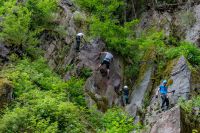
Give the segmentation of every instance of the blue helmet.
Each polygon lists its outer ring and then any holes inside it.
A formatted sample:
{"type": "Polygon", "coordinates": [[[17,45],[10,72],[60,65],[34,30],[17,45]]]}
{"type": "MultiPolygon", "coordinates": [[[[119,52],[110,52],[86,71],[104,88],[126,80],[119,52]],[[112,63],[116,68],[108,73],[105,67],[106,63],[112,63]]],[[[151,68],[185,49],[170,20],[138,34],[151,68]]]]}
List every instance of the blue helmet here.
{"type": "Polygon", "coordinates": [[[167,80],[163,80],[163,84],[167,84],[167,80]]]}

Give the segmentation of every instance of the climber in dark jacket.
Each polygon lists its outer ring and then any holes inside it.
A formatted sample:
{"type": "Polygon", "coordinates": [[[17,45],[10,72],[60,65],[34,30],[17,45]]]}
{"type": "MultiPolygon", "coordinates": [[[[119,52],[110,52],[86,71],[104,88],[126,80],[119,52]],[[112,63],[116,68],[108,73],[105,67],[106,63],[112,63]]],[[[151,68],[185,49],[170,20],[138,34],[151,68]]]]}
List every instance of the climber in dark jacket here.
{"type": "Polygon", "coordinates": [[[158,97],[158,93],[160,93],[162,101],[161,109],[164,110],[165,103],[168,110],[169,106],[169,99],[167,95],[168,91],[167,80],[164,80],[163,83],[159,88],[156,93],[156,99],[158,97]]]}
{"type": "Polygon", "coordinates": [[[109,79],[110,65],[111,61],[113,61],[113,55],[109,52],[100,52],[99,54],[99,58],[103,53],[105,55],[103,60],[99,66],[98,66],[97,70],[103,65],[105,64],[107,69],[107,75],[109,79]]]}
{"type": "Polygon", "coordinates": [[[129,91],[128,86],[124,85],[126,86],[124,86],[122,92],[123,90],[123,98],[125,105],[127,105],[129,100],[129,91]]]}
{"type": "Polygon", "coordinates": [[[78,33],[76,36],[76,51],[79,52],[80,50],[80,45],[81,41],[83,38],[84,34],[82,33],[78,33]]]}

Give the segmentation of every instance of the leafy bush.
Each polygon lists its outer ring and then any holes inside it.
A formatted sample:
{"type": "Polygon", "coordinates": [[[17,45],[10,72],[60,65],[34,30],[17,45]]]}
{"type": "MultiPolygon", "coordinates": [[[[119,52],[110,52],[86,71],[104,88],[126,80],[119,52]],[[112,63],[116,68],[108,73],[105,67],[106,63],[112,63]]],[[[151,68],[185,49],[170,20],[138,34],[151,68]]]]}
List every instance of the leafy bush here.
{"type": "Polygon", "coordinates": [[[0,34],[0,40],[1,40],[8,43],[8,44],[21,50],[24,52],[28,53],[28,55],[34,56],[35,54],[38,50],[35,50],[35,48],[39,42],[38,38],[39,34],[40,33],[46,29],[49,30],[49,29],[53,29],[55,28],[53,22],[53,13],[56,12],[57,6],[57,0],[28,0],[25,2],[16,2],[16,0],[9,0],[7,1],[2,1],[0,4],[0,14],[1,18],[0,25],[1,29],[0,34]]]}
{"type": "Polygon", "coordinates": [[[53,13],[58,9],[57,7],[59,0],[29,0],[27,1],[26,1],[25,5],[28,9],[28,10],[32,12],[31,19],[31,29],[35,29],[39,30],[40,28],[44,29],[49,27],[50,26],[54,26],[49,24],[52,23],[54,19],[54,17],[53,13]]]}
{"type": "Polygon", "coordinates": [[[86,18],[85,14],[79,13],[81,12],[76,11],[75,13],[74,11],[74,15],[73,18],[77,26],[81,26],[86,22],[86,18]]]}
{"type": "Polygon", "coordinates": [[[28,44],[29,45],[36,45],[37,43],[37,41],[35,37],[34,38],[35,34],[36,33],[29,31],[30,27],[31,17],[32,13],[25,7],[24,7],[21,5],[16,5],[16,1],[13,0],[11,1],[12,0],[4,2],[3,6],[0,7],[0,16],[2,16],[2,20],[4,21],[0,21],[0,26],[2,27],[2,31],[0,32],[0,36],[1,40],[6,41],[10,44],[15,44],[13,45],[19,46],[23,45],[24,46],[28,44]]]}
{"type": "Polygon", "coordinates": [[[78,75],[82,78],[86,79],[90,77],[92,74],[92,70],[86,67],[82,67],[80,70],[80,71],[78,75]]]}
{"type": "Polygon", "coordinates": [[[196,96],[198,97],[191,99],[193,100],[186,101],[182,99],[180,99],[179,103],[182,108],[186,111],[191,113],[194,106],[195,107],[200,107],[200,96],[196,96]]]}
{"type": "Polygon", "coordinates": [[[75,102],[80,105],[85,105],[85,99],[83,93],[82,84],[83,86],[83,80],[79,79],[71,79],[70,81],[66,82],[62,81],[61,78],[50,69],[43,58],[39,58],[38,60],[32,62],[28,59],[20,60],[15,66],[3,71],[4,75],[5,76],[10,80],[11,80],[14,86],[15,91],[14,92],[15,96],[18,97],[25,92],[27,92],[34,89],[47,90],[51,90],[55,92],[65,92],[67,97],[72,101],[75,102]]]}
{"type": "Polygon", "coordinates": [[[81,114],[82,114],[78,107],[69,102],[64,101],[62,97],[48,92],[44,92],[37,90],[32,90],[31,92],[25,93],[19,97],[18,102],[18,104],[14,109],[6,110],[5,113],[0,121],[0,131],[3,132],[58,132],[67,132],[71,133],[82,132],[86,129],[83,119],[81,119],[81,114]]]}
{"type": "Polygon", "coordinates": [[[134,130],[138,130],[140,127],[141,129],[140,125],[133,125],[133,118],[127,114],[122,110],[118,108],[114,108],[109,110],[104,114],[103,119],[103,123],[105,130],[106,131],[103,130],[99,132],[103,132],[107,131],[105,132],[112,133],[126,133],[130,132],[134,130]]]}
{"type": "Polygon", "coordinates": [[[187,124],[189,124],[192,129],[193,129],[195,130],[191,130],[195,132],[196,130],[199,131],[200,129],[200,116],[199,112],[200,102],[200,96],[196,96],[198,97],[193,97],[192,99],[187,101],[180,98],[179,100],[179,104],[184,111],[181,112],[184,112],[184,117],[185,117],[184,119],[187,124]]]}
{"type": "Polygon", "coordinates": [[[133,125],[133,119],[128,115],[120,109],[114,109],[109,111],[104,115],[96,110],[92,110],[84,109],[83,106],[85,106],[85,99],[83,94],[82,85],[83,81],[79,79],[73,79],[67,82],[63,82],[60,77],[51,71],[48,67],[43,58],[31,62],[29,59],[24,59],[17,62],[15,66],[11,66],[6,70],[3,71],[2,74],[12,81],[14,88],[15,95],[16,95],[14,103],[8,109],[4,110],[0,117],[1,117],[0,124],[0,132],[51,132],[55,133],[60,132],[67,132],[71,133],[91,131],[100,132],[104,132],[104,128],[108,132],[128,132],[139,127],[137,125],[133,125]]]}
{"type": "Polygon", "coordinates": [[[165,52],[167,53],[165,53],[167,58],[169,59],[173,59],[179,56],[184,55],[187,59],[192,65],[200,65],[200,50],[193,44],[185,42],[181,42],[180,45],[181,46],[176,47],[172,47],[165,52]]]}

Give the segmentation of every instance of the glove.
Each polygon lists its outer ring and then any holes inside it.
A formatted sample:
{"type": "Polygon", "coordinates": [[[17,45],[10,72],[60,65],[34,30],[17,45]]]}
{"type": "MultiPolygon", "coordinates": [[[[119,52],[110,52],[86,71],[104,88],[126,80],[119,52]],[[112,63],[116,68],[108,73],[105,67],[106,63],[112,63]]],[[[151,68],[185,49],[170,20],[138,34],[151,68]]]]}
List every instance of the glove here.
{"type": "Polygon", "coordinates": [[[158,95],[156,95],[155,98],[158,98],[158,95]]]}

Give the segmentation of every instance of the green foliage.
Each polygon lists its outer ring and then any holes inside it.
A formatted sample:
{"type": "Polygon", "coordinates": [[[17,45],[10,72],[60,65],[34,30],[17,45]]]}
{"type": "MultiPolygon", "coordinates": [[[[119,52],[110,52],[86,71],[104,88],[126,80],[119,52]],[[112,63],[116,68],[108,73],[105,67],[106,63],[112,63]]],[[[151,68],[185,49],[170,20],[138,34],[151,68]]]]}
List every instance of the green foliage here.
{"type": "Polygon", "coordinates": [[[103,123],[105,130],[99,131],[103,133],[103,132],[112,133],[126,133],[130,132],[134,130],[139,130],[137,129],[142,128],[138,125],[133,125],[133,118],[127,114],[121,109],[117,108],[114,108],[109,110],[104,114],[103,119],[103,123]]]}
{"type": "Polygon", "coordinates": [[[134,35],[133,28],[134,30],[134,25],[138,23],[138,21],[134,20],[130,22],[124,23],[123,26],[121,25],[122,21],[122,14],[124,6],[124,2],[121,0],[111,0],[107,1],[97,0],[73,0],[76,2],[84,9],[90,13],[91,13],[90,23],[90,27],[89,31],[92,36],[95,37],[100,37],[106,42],[108,49],[114,51],[119,54],[126,58],[125,59],[126,61],[130,61],[135,65],[130,66],[131,70],[131,74],[129,74],[130,77],[135,76],[137,75],[138,71],[137,72],[138,67],[137,63],[139,58],[138,57],[139,53],[138,55],[137,51],[139,48],[136,41],[134,41],[134,35]]]}
{"type": "Polygon", "coordinates": [[[187,112],[190,112],[191,114],[193,107],[200,107],[200,96],[196,96],[198,97],[191,99],[193,100],[186,101],[182,99],[179,100],[179,103],[182,108],[187,112]]]}
{"type": "Polygon", "coordinates": [[[31,18],[30,18],[32,14],[27,8],[22,6],[23,5],[15,5],[16,1],[10,1],[12,0],[5,2],[3,6],[1,6],[0,11],[0,16],[2,16],[3,21],[0,21],[0,25],[3,29],[0,33],[0,37],[3,41],[7,41],[8,43],[17,45],[18,46],[24,45],[28,43],[30,45],[35,45],[37,44],[37,40],[34,37],[35,33],[30,31],[29,32],[31,18]]]}
{"type": "Polygon", "coordinates": [[[184,111],[185,122],[189,124],[192,129],[193,129],[195,130],[191,130],[195,132],[196,128],[199,132],[200,128],[200,116],[199,112],[200,102],[200,96],[196,96],[198,97],[193,97],[192,99],[187,101],[183,99],[180,98],[179,100],[179,104],[184,111]]]}
{"type": "Polygon", "coordinates": [[[34,29],[40,28],[44,29],[49,27],[47,26],[53,21],[54,17],[53,13],[56,12],[58,3],[58,0],[28,0],[25,5],[29,10],[30,11],[32,12],[31,21],[31,28],[34,29]]]}
{"type": "Polygon", "coordinates": [[[18,103],[14,109],[6,110],[5,113],[0,121],[0,131],[3,132],[48,132],[46,133],[55,132],[67,132],[71,133],[82,132],[84,131],[86,126],[85,125],[83,120],[81,120],[82,114],[79,108],[71,103],[63,100],[65,99],[61,96],[54,93],[45,92],[37,90],[32,90],[32,91],[25,93],[18,98],[18,103]]]}
{"type": "Polygon", "coordinates": [[[85,106],[85,99],[82,88],[83,80],[79,79],[72,79],[67,82],[65,82],[47,66],[47,64],[43,58],[39,58],[38,60],[32,61],[28,59],[24,59],[17,62],[14,67],[13,65],[0,73],[12,82],[14,88],[15,98],[15,102],[8,109],[3,111],[0,122],[0,132],[44,132],[48,133],[53,132],[68,132],[70,133],[83,132],[88,129],[86,128],[88,123],[84,115],[84,110],[82,110],[78,107],[85,106]]]}
{"type": "Polygon", "coordinates": [[[118,10],[120,10],[120,7],[123,6],[123,1],[121,0],[111,0],[107,1],[97,0],[73,0],[84,9],[90,13],[94,14],[98,16],[103,17],[110,16],[118,10]]]}
{"type": "Polygon", "coordinates": [[[167,50],[166,51],[166,57],[169,59],[173,59],[182,55],[187,58],[188,61],[193,65],[198,65],[196,66],[200,65],[200,50],[194,45],[190,43],[185,42],[181,42],[180,45],[181,46],[176,47],[172,47],[167,50]]]}
{"type": "Polygon", "coordinates": [[[6,77],[10,80],[11,80],[14,86],[14,93],[16,97],[17,97],[24,93],[34,89],[46,90],[50,90],[56,92],[65,92],[67,97],[72,101],[75,102],[80,105],[85,105],[85,99],[83,93],[82,84],[83,86],[83,80],[74,78],[67,82],[62,81],[60,77],[56,74],[52,72],[52,71],[47,65],[44,59],[43,58],[39,58],[38,60],[32,62],[28,59],[20,60],[15,66],[15,67],[12,66],[8,69],[3,71],[5,77],[6,77]]]}
{"type": "Polygon", "coordinates": [[[133,125],[133,119],[127,114],[120,109],[113,109],[104,114],[103,114],[93,109],[90,110],[82,108],[85,106],[85,100],[82,87],[83,81],[79,79],[72,79],[67,82],[63,82],[59,76],[52,72],[52,70],[48,67],[43,58],[39,58],[38,60],[32,61],[28,59],[18,60],[14,67],[13,65],[0,73],[2,74],[12,82],[14,88],[15,96],[15,100],[11,106],[5,110],[3,112],[0,117],[0,132],[39,132],[53,133],[66,132],[73,133],[89,131],[98,132],[104,132],[106,129],[106,132],[129,132],[140,127],[137,125],[133,125]]]}
{"type": "Polygon", "coordinates": [[[82,78],[86,79],[89,78],[92,74],[92,70],[86,67],[82,67],[80,70],[79,76],[82,78]]]}
{"type": "Polygon", "coordinates": [[[73,18],[76,24],[77,25],[81,26],[82,25],[86,22],[86,16],[83,14],[77,11],[73,13],[75,14],[74,15],[73,18]]]}
{"type": "Polygon", "coordinates": [[[0,32],[0,40],[1,40],[8,43],[8,44],[13,46],[19,48],[28,54],[34,56],[35,52],[39,49],[35,50],[35,48],[39,42],[38,38],[40,33],[46,29],[54,29],[53,23],[53,13],[56,12],[57,6],[57,0],[28,0],[25,2],[16,2],[16,0],[9,0],[7,1],[1,1],[0,5],[0,15],[2,20],[0,22],[1,31],[0,32]]]}

